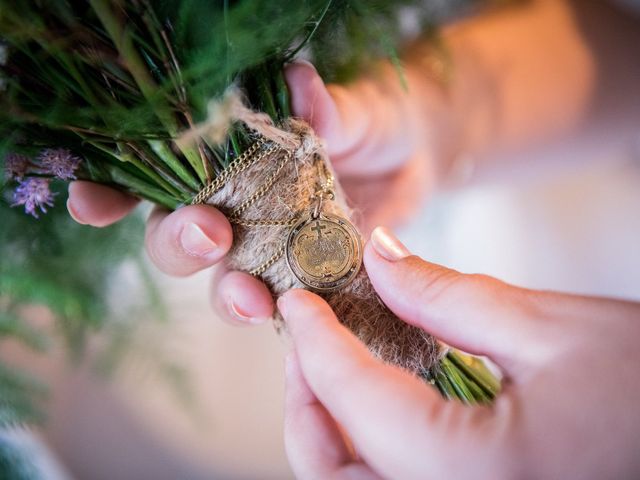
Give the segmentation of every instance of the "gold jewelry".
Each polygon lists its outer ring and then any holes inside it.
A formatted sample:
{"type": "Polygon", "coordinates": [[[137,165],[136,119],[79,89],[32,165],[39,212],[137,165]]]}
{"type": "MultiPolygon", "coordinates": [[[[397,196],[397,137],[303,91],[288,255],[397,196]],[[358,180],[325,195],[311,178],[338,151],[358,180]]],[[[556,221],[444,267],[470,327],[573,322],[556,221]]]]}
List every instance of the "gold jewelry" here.
{"type": "Polygon", "coordinates": [[[202,204],[206,203],[208,199],[223,187],[226,182],[248,168],[248,167],[262,159],[266,155],[276,150],[277,146],[268,143],[264,137],[259,137],[258,141],[253,144],[244,152],[228,165],[216,179],[204,187],[191,201],[191,205],[202,204]],[[267,147],[254,156],[253,155],[261,149],[265,144],[267,147]]]}
{"type": "MultiPolygon", "coordinates": [[[[229,213],[229,221],[233,224],[249,227],[291,227],[287,239],[267,261],[250,271],[251,275],[260,276],[286,253],[286,261],[291,271],[303,284],[312,289],[320,291],[329,291],[339,289],[351,281],[359,271],[362,261],[362,248],[361,239],[356,229],[348,220],[336,215],[323,213],[322,208],[325,201],[334,199],[333,185],[335,180],[322,160],[318,162],[319,183],[318,188],[310,199],[312,205],[308,214],[302,217],[303,211],[298,212],[289,218],[280,220],[264,219],[247,219],[241,217],[242,213],[268,192],[276,182],[279,175],[285,166],[292,158],[292,152],[287,150],[261,187],[229,213]]],[[[219,177],[204,188],[194,197],[191,204],[204,203],[231,179],[269,154],[281,148],[261,137],[225,169],[219,177]]]]}
{"type": "Polygon", "coordinates": [[[309,288],[320,291],[330,291],[338,289],[349,283],[356,275],[360,268],[362,260],[362,247],[360,237],[354,226],[345,219],[335,215],[319,213],[317,217],[312,215],[299,221],[290,231],[286,245],[286,257],[287,263],[293,274],[309,288]]]}
{"type": "Polygon", "coordinates": [[[333,189],[334,179],[324,163],[320,162],[318,166],[321,179],[319,188],[313,195],[314,204],[308,215],[300,220],[292,227],[286,242],[286,261],[293,274],[304,284],[313,290],[324,291],[337,290],[350,282],[359,271],[362,261],[362,248],[361,239],[356,229],[348,220],[336,215],[321,213],[325,199],[332,201],[335,196],[333,189]]]}

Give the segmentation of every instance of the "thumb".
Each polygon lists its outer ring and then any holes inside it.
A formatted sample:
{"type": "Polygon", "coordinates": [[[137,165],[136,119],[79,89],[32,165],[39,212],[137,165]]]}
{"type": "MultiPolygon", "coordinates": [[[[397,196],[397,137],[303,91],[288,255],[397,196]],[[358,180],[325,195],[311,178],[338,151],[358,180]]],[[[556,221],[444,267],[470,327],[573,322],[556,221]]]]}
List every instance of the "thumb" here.
{"type": "Polygon", "coordinates": [[[364,137],[369,126],[369,120],[360,107],[349,108],[354,99],[344,88],[337,86],[326,86],[313,65],[305,61],[298,61],[287,66],[285,72],[286,79],[290,91],[293,114],[307,121],[313,128],[318,135],[326,140],[328,153],[332,156],[338,156],[354,147],[364,137]]]}
{"type": "Polygon", "coordinates": [[[448,344],[474,354],[488,356],[508,373],[513,373],[513,367],[528,366],[533,359],[541,357],[550,342],[543,322],[535,322],[531,313],[536,311],[535,295],[531,291],[514,287],[488,276],[463,274],[445,267],[430,263],[410,254],[406,247],[387,229],[378,227],[373,232],[364,257],[366,267],[374,288],[386,305],[404,321],[422,328],[448,344]]]}

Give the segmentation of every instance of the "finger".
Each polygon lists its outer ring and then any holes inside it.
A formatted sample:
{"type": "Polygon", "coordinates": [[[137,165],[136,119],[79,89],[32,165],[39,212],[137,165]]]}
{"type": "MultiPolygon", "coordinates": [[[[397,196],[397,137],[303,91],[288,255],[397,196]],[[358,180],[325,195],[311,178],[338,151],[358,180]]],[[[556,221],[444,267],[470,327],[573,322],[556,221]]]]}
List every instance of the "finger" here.
{"type": "Polygon", "coordinates": [[[107,226],[123,218],[138,204],[138,200],[131,196],[106,186],[86,181],[74,181],[69,184],[69,196],[67,202],[67,206],[70,216],[79,223],[99,227],[107,226]]]}
{"type": "Polygon", "coordinates": [[[306,120],[313,127],[317,134],[327,141],[328,154],[333,155],[339,154],[350,149],[363,138],[369,126],[369,121],[364,115],[360,115],[360,110],[355,108],[350,117],[343,114],[346,110],[346,104],[350,101],[350,97],[336,87],[332,90],[336,96],[340,96],[343,104],[343,111],[339,110],[338,104],[326,86],[313,65],[302,60],[286,66],[285,75],[291,94],[291,101],[293,114],[306,120]]]}
{"type": "Polygon", "coordinates": [[[309,62],[300,61],[286,66],[285,75],[291,94],[292,110],[294,114],[306,120],[314,129],[318,135],[326,140],[328,152],[338,173],[345,175],[366,176],[379,175],[393,170],[407,160],[414,147],[409,140],[413,136],[407,135],[410,115],[404,112],[402,98],[407,95],[400,90],[396,74],[393,82],[381,89],[381,80],[374,81],[364,78],[349,88],[336,85],[326,86],[313,66],[309,62]]]}
{"type": "Polygon", "coordinates": [[[542,358],[551,343],[551,333],[542,323],[532,321],[536,306],[529,291],[511,286],[490,277],[478,275],[466,275],[450,269],[424,261],[410,253],[402,243],[387,229],[379,227],[373,231],[370,241],[365,249],[364,261],[374,288],[388,307],[402,319],[426,330],[446,343],[474,354],[487,355],[508,371],[512,365],[530,358],[542,358]]]}
{"type": "Polygon", "coordinates": [[[311,390],[303,376],[296,353],[292,351],[287,355],[286,362],[285,426],[285,446],[289,460],[296,478],[307,479],[320,478],[318,479],[331,478],[335,480],[364,480],[381,478],[367,466],[357,459],[339,427],[311,390]]]}
{"type": "Polygon", "coordinates": [[[452,402],[447,403],[432,389],[425,386],[423,382],[403,371],[376,361],[356,338],[338,322],[328,305],[318,296],[302,290],[291,290],[279,298],[278,305],[289,327],[304,376],[315,395],[335,419],[345,428],[359,453],[373,469],[384,477],[395,478],[414,478],[419,472],[423,479],[444,465],[452,466],[450,446],[466,449],[470,443],[478,441],[477,430],[489,419],[488,410],[480,408],[469,409],[452,402]],[[449,439],[452,445],[445,445],[449,439]]]}
{"type": "Polygon", "coordinates": [[[286,452],[296,478],[307,479],[314,479],[335,478],[334,472],[354,460],[336,423],[324,407],[320,404],[303,377],[295,352],[291,351],[287,357],[285,366],[286,378],[285,409],[285,424],[284,431],[286,452]]]}
{"type": "Polygon", "coordinates": [[[204,205],[197,205],[184,207],[171,213],[161,208],[157,207],[153,210],[148,220],[145,241],[148,253],[153,262],[164,272],[172,275],[183,276],[191,274],[208,267],[220,261],[230,248],[232,241],[232,232],[231,225],[223,214],[213,207],[204,205]]]}
{"type": "Polygon", "coordinates": [[[228,272],[221,267],[220,277],[215,280],[215,293],[213,297],[214,307],[224,320],[234,324],[249,325],[257,325],[265,323],[272,318],[274,311],[274,304],[272,295],[264,283],[255,277],[243,272],[235,271],[228,272]]]}

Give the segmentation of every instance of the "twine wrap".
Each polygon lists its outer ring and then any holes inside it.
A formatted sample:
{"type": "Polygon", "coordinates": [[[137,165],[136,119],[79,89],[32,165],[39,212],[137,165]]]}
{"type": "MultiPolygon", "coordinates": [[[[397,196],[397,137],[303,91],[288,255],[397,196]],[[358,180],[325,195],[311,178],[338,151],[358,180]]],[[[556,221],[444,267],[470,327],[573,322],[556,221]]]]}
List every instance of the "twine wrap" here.
{"type": "MultiPolygon", "coordinates": [[[[274,254],[283,250],[290,229],[289,225],[247,225],[255,223],[277,224],[309,211],[318,182],[317,162],[322,161],[331,168],[322,143],[305,122],[291,118],[279,129],[264,115],[238,106],[237,118],[278,147],[269,149],[259,160],[223,182],[211,196],[201,195],[199,199],[218,208],[230,217],[234,217],[234,212],[259,190],[270,175],[277,174],[277,178],[270,188],[244,209],[237,218],[246,224],[234,223],[234,243],[228,255],[228,265],[233,269],[250,272],[261,266],[272,262],[260,276],[275,297],[292,288],[306,288],[290,271],[283,254],[274,261],[274,254]]],[[[355,279],[340,290],[320,294],[332,308],[340,321],[364,343],[374,355],[388,363],[397,365],[421,376],[434,372],[441,354],[437,341],[421,329],[411,326],[400,320],[384,305],[374,290],[363,265],[355,279]]],[[[347,205],[345,196],[338,183],[335,184],[335,200],[323,202],[323,211],[351,219],[351,212],[347,205]]],[[[278,331],[287,329],[281,317],[277,314],[274,320],[278,331]]]]}

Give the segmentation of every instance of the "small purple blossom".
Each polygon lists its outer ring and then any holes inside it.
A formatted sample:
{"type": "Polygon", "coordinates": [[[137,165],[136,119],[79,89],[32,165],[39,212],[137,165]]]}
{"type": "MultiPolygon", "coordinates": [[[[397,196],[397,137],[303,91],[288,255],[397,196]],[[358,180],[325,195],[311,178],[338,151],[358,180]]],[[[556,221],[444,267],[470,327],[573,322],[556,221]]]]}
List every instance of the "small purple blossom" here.
{"type": "Polygon", "coordinates": [[[39,219],[36,209],[40,208],[40,212],[47,213],[47,206],[53,206],[53,199],[55,195],[50,189],[50,178],[30,177],[21,182],[14,192],[12,207],[24,205],[25,212],[39,219]]]}
{"type": "Polygon", "coordinates": [[[37,157],[46,173],[51,174],[62,180],[71,180],[76,179],[75,172],[81,162],[80,158],[72,154],[69,150],[62,148],[55,149],[43,149],[37,157]]]}
{"type": "Polygon", "coordinates": [[[23,155],[15,153],[8,153],[5,158],[5,171],[7,178],[17,180],[21,180],[27,172],[29,168],[31,163],[29,158],[23,155]]]}

